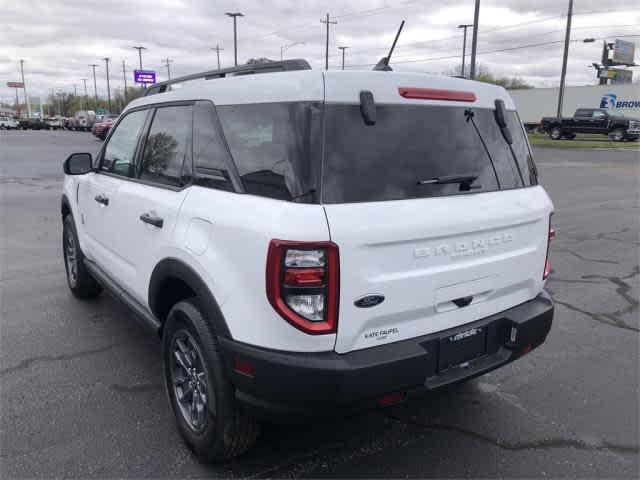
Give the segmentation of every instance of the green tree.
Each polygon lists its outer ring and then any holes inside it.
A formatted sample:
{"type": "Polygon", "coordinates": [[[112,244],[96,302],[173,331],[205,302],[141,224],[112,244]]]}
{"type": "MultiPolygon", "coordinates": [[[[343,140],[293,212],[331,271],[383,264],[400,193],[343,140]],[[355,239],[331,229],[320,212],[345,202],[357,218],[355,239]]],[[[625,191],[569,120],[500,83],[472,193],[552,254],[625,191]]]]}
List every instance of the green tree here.
{"type": "MultiPolygon", "coordinates": [[[[516,89],[530,89],[535,87],[525,82],[524,80],[517,76],[511,77],[506,76],[502,77],[497,77],[485,66],[477,63],[476,76],[475,80],[477,81],[499,85],[507,89],[515,90],[516,89]]],[[[460,75],[461,69],[461,65],[454,70],[453,75],[460,75]]],[[[467,64],[466,71],[467,76],[470,68],[467,64]]]]}

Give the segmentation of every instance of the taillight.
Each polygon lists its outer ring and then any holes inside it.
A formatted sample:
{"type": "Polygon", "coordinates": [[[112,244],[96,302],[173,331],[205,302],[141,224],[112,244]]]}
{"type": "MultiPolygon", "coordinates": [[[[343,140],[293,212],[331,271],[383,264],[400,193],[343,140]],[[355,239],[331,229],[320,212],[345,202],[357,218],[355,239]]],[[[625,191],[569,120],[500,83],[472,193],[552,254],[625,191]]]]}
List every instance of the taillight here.
{"type": "Polygon", "coordinates": [[[555,236],[555,231],[552,226],[551,222],[553,214],[552,211],[549,216],[548,233],[547,249],[544,269],[543,276],[543,280],[547,279],[551,272],[550,248],[551,243],[555,236]]]}
{"type": "Polygon", "coordinates": [[[312,335],[335,333],[337,328],[339,293],[339,255],[337,245],[331,242],[299,242],[279,240],[272,240],[269,246],[266,269],[266,289],[268,300],[275,310],[288,322],[299,330],[312,335]]]}

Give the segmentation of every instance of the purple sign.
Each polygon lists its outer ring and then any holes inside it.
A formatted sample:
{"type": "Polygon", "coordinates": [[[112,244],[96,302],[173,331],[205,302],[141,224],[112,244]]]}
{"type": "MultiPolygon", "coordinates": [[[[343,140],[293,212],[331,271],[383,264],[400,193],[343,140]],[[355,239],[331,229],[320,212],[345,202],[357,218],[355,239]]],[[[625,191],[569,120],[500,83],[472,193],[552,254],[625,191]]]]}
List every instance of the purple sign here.
{"type": "Polygon", "coordinates": [[[156,72],[148,70],[139,70],[135,69],[134,72],[134,82],[141,84],[152,84],[156,83],[156,72]]]}

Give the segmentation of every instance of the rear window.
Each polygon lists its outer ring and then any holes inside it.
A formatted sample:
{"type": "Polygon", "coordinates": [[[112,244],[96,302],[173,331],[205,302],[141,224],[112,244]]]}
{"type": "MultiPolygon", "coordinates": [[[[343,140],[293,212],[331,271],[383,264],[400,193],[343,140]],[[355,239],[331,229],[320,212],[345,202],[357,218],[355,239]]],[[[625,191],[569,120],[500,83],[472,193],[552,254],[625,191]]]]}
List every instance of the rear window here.
{"type": "Polygon", "coordinates": [[[367,126],[362,119],[359,105],[328,104],[326,108],[325,131],[325,153],[323,179],[323,203],[367,202],[432,197],[493,191],[528,186],[535,183],[535,172],[522,126],[515,112],[507,111],[507,122],[513,138],[512,153],[495,120],[493,109],[467,109],[459,107],[450,107],[402,105],[376,105],[376,125],[367,126]],[[472,175],[477,177],[466,191],[460,184],[422,184],[418,182],[453,175],[472,175]],[[472,112],[473,118],[465,114],[466,110],[472,112]]]}

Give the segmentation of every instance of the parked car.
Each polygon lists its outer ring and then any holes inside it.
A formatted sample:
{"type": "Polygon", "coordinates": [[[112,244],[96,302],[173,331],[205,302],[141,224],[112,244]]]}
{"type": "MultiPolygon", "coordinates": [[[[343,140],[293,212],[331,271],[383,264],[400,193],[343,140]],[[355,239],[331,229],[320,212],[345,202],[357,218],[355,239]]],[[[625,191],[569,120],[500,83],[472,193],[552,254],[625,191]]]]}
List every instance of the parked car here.
{"type": "Polygon", "coordinates": [[[50,118],[45,118],[44,121],[47,125],[49,130],[55,130],[63,128],[63,124],[64,120],[60,117],[48,117],[50,118]]]}
{"type": "Polygon", "coordinates": [[[14,118],[7,116],[0,116],[0,129],[17,129],[18,127],[18,123],[14,118]]]}
{"type": "Polygon", "coordinates": [[[96,125],[93,131],[94,135],[103,140],[105,139],[118,117],[118,115],[106,115],[103,120],[96,125]]]}
{"type": "Polygon", "coordinates": [[[20,119],[18,122],[18,129],[25,130],[29,129],[34,130],[48,129],[48,125],[40,118],[33,118],[29,119],[20,119]]]}
{"type": "Polygon", "coordinates": [[[550,223],[553,205],[539,180],[525,134],[509,94],[500,86],[441,76],[379,71],[312,71],[304,60],[290,60],[215,72],[173,80],[150,87],[145,97],[130,102],[95,159],[83,152],[66,158],[62,201],[63,249],[68,285],[77,298],[92,298],[107,288],[132,309],[138,319],[161,336],[165,384],[180,434],[201,460],[222,460],[244,452],[256,441],[260,420],[285,421],[396,404],[419,392],[433,390],[474,377],[518,359],[543,343],[552,324],[553,304],[543,287],[550,273],[549,248],[554,233],[550,223]],[[168,92],[171,82],[183,82],[182,89],[168,92]]]}
{"type": "Polygon", "coordinates": [[[556,117],[546,117],[542,118],[541,123],[543,130],[548,133],[551,139],[558,140],[562,138],[573,139],[579,133],[598,134],[607,135],[614,141],[625,141],[623,140],[636,141],[640,136],[640,119],[632,118],[610,114],[606,109],[578,108],[573,117],[558,118],[556,117]]]}

